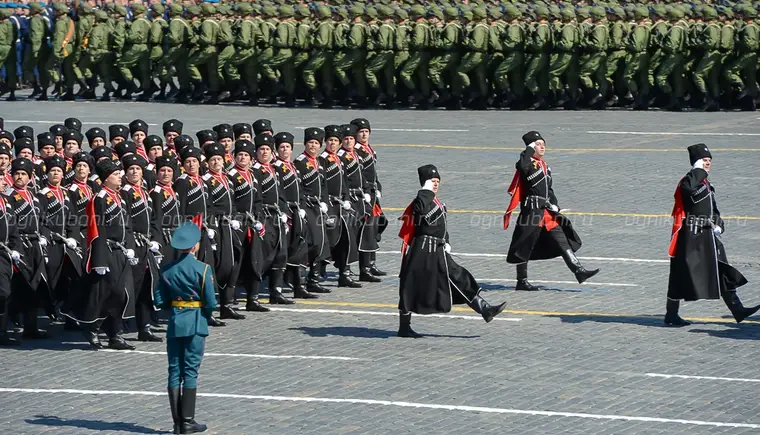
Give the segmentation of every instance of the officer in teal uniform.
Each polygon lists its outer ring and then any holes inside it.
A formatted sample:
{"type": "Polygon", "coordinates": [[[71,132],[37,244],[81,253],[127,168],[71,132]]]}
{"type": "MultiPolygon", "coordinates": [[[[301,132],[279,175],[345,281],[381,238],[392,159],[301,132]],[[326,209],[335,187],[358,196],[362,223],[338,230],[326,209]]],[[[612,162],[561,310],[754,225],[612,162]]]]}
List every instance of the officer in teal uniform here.
{"type": "Polygon", "coordinates": [[[162,267],[160,279],[154,291],[154,300],[157,307],[171,311],[167,329],[168,379],[168,390],[171,411],[174,423],[174,433],[188,434],[206,431],[207,426],[196,422],[194,418],[196,399],[198,371],[203,357],[205,338],[208,334],[208,319],[217,305],[213,272],[210,266],[196,259],[201,234],[199,229],[193,222],[187,222],[174,231],[170,245],[179,252],[178,259],[162,267]]]}

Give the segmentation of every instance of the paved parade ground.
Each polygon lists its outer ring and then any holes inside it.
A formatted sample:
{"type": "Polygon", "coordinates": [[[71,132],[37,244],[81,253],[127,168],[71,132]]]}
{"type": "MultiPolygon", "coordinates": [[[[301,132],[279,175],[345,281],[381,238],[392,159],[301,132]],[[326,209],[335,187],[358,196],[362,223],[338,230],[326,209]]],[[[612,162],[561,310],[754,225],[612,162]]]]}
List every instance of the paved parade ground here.
{"type": "MultiPolygon", "coordinates": [[[[760,115],[750,113],[580,112],[531,112],[361,111],[190,106],[134,103],[22,103],[0,103],[8,131],[24,123],[40,130],[73,115],[87,128],[144,119],[156,135],[167,118],[183,120],[186,134],[218,124],[270,118],[276,131],[291,131],[299,141],[304,127],[345,123],[359,116],[371,120],[386,213],[392,219],[378,254],[378,267],[394,275],[400,266],[397,218],[419,188],[416,167],[430,162],[438,166],[442,176],[440,195],[449,208],[449,226],[454,257],[479,279],[490,302],[508,301],[505,312],[488,325],[465,305],[444,316],[413,316],[412,327],[428,337],[418,340],[396,338],[398,282],[393,276],[360,289],[336,289],[334,279],[325,283],[335,291],[311,301],[256,314],[211,330],[200,374],[197,419],[217,434],[298,434],[369,433],[386,434],[539,433],[543,434],[760,433],[760,407],[758,403],[760,318],[737,325],[721,300],[681,304],[681,315],[695,323],[683,329],[663,327],[673,192],[678,181],[690,168],[686,146],[706,142],[713,154],[712,180],[726,225],[723,238],[730,260],[751,282],[738,290],[745,305],[760,305],[760,115]],[[541,292],[514,292],[515,267],[504,263],[512,232],[502,230],[502,215],[524,132],[535,129],[543,135],[560,207],[567,209],[584,244],[578,255],[585,266],[600,267],[602,273],[580,286],[560,259],[530,263],[531,282],[547,287],[541,292]]],[[[164,343],[137,343],[137,352],[90,351],[81,335],[53,325],[53,339],[0,350],[0,426],[4,434],[168,433],[172,425],[166,393],[166,360],[164,343]]]]}

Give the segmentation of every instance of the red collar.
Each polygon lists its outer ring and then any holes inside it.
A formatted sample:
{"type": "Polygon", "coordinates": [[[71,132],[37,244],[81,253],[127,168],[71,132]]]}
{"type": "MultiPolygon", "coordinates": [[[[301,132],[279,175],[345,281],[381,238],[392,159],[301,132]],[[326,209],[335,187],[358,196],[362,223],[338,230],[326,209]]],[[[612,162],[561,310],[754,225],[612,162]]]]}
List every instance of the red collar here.
{"type": "Polygon", "coordinates": [[[106,186],[103,186],[103,189],[116,204],[120,207],[121,205],[121,198],[119,194],[115,192],[111,189],[106,186]]]}
{"type": "Polygon", "coordinates": [[[85,192],[85,196],[89,199],[93,196],[93,192],[91,188],[87,183],[86,181],[84,182],[79,182],[81,181],[75,179],[74,182],[85,192]]]}
{"type": "Polygon", "coordinates": [[[28,190],[26,188],[22,189],[20,189],[14,186],[14,188],[15,192],[19,194],[21,196],[30,204],[33,202],[32,197],[28,190]]]}

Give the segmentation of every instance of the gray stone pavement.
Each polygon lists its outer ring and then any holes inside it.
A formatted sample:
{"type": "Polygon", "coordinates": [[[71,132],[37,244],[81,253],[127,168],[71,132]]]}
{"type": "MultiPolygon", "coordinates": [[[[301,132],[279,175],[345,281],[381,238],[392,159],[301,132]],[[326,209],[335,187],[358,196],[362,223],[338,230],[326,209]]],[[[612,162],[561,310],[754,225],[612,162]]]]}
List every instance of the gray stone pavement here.
{"type": "MultiPolygon", "coordinates": [[[[186,106],[132,103],[0,103],[0,113],[11,130],[25,121],[37,129],[76,115],[89,127],[144,118],[159,135],[161,122],[170,117],[182,119],[189,133],[219,123],[271,118],[277,131],[290,130],[299,138],[299,127],[344,122],[359,116],[370,118],[379,155],[384,204],[390,217],[397,217],[418,189],[416,167],[425,163],[437,163],[443,177],[441,196],[450,208],[449,224],[454,256],[482,282],[488,300],[509,302],[504,316],[486,325],[464,306],[444,318],[414,316],[414,329],[430,336],[418,341],[395,338],[397,281],[394,277],[358,290],[339,289],[315,301],[248,318],[211,331],[201,374],[198,415],[217,434],[348,433],[579,433],[732,433],[758,433],[760,426],[755,390],[760,376],[755,364],[760,327],[755,321],[736,325],[720,300],[685,304],[682,313],[697,320],[693,326],[679,330],[661,327],[668,273],[667,250],[673,191],[678,180],[689,168],[685,146],[702,141],[712,148],[716,164],[711,174],[722,213],[730,218],[723,238],[730,258],[751,283],[738,291],[747,304],[760,303],[756,282],[760,281],[760,209],[756,188],[760,158],[758,115],[745,113],[685,114],[616,112],[470,112],[360,111],[186,106]],[[577,285],[561,260],[531,263],[531,279],[548,287],[545,292],[513,292],[514,268],[503,259],[513,232],[501,230],[501,218],[524,131],[538,129],[548,141],[548,155],[561,207],[568,208],[584,243],[580,254],[586,264],[603,268],[589,284],[577,285]]],[[[165,345],[138,343],[139,353],[89,352],[79,336],[53,325],[54,339],[0,351],[0,428],[11,434],[163,433],[172,427],[165,396],[165,345]]],[[[399,270],[397,227],[393,221],[380,246],[379,265],[393,275],[399,270]]]]}

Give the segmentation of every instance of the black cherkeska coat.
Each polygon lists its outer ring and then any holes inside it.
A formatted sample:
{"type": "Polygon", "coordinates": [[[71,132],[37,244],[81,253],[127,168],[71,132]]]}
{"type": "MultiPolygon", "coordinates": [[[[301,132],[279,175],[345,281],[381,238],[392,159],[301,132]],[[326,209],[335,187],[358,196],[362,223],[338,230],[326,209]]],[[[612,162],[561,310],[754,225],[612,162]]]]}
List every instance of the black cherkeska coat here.
{"type": "Polygon", "coordinates": [[[714,234],[713,227],[718,226],[725,230],[724,222],[721,217],[714,198],[714,189],[707,179],[708,173],[702,169],[692,169],[680,182],[675,193],[675,204],[673,212],[674,224],[669,253],[671,257],[668,291],[668,298],[692,301],[702,299],[719,299],[722,291],[735,289],[747,283],[746,278],[728,263],[724,247],[719,237],[714,234]]]}
{"type": "Polygon", "coordinates": [[[574,230],[570,221],[559,213],[552,212],[546,208],[551,204],[558,206],[558,202],[552,187],[551,170],[544,160],[534,158],[534,149],[528,146],[521,154],[516,166],[517,171],[510,187],[510,192],[512,200],[505,216],[505,230],[512,210],[519,204],[521,208],[509,248],[507,259],[508,263],[522,263],[532,260],[540,260],[554,258],[562,255],[561,250],[549,230],[556,227],[561,229],[573,251],[577,251],[581,246],[581,239],[574,230]]]}
{"type": "Polygon", "coordinates": [[[444,249],[448,239],[446,208],[431,190],[419,190],[416,198],[407,208],[402,218],[403,223],[400,235],[405,241],[404,253],[400,271],[399,303],[398,307],[400,311],[422,314],[443,313],[449,312],[454,304],[470,303],[478,295],[480,288],[474,277],[464,268],[456,263],[444,249]]]}

